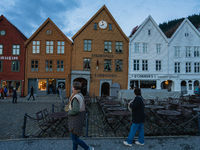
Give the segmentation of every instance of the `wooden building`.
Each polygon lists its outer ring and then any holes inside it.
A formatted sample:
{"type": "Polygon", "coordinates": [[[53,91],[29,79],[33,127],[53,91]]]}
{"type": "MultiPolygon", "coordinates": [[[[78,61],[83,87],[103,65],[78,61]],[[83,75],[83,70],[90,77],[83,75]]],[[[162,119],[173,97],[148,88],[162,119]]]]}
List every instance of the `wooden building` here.
{"type": "Polygon", "coordinates": [[[24,42],[28,39],[12,24],[2,15],[0,17],[0,81],[1,85],[3,88],[7,87],[9,95],[11,96],[13,92],[13,88],[16,88],[17,94],[19,96],[24,96],[24,84],[25,58],[25,47],[24,42]]]}
{"type": "Polygon", "coordinates": [[[95,95],[98,96],[116,96],[118,95],[117,91],[120,89],[127,89],[128,77],[128,46],[129,40],[115,20],[105,5],[71,38],[74,42],[72,53],[72,60],[71,83],[72,86],[73,81],[80,81],[82,84],[82,93],[85,95],[89,94],[91,96],[95,95]]]}
{"type": "Polygon", "coordinates": [[[71,57],[72,41],[68,39],[58,27],[54,24],[50,18],[48,18],[36,31],[25,43],[26,47],[26,55],[25,88],[26,90],[24,95],[28,95],[30,91],[30,86],[34,86],[34,93],[38,96],[44,96],[51,93],[51,90],[55,95],[57,87],[62,87],[62,96],[64,97],[69,96],[70,92],[70,82],[69,78],[71,62],[71,57]]]}

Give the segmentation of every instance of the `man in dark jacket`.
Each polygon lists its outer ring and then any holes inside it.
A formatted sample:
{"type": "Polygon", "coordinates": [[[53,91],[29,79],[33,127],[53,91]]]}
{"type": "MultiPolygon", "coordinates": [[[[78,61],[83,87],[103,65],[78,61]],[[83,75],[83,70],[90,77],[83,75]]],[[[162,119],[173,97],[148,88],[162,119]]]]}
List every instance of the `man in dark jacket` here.
{"type": "Polygon", "coordinates": [[[13,96],[12,94],[13,102],[13,103],[17,103],[17,95],[16,88],[14,88],[13,91],[13,96]]]}
{"type": "Polygon", "coordinates": [[[132,146],[133,141],[135,134],[138,129],[139,132],[138,141],[135,142],[135,144],[139,145],[143,145],[145,144],[144,139],[144,134],[143,123],[145,119],[144,105],[143,98],[141,96],[141,90],[139,88],[135,88],[134,91],[136,97],[135,98],[133,102],[129,104],[132,109],[132,124],[129,135],[128,136],[127,141],[124,141],[123,143],[128,146],[132,146]]]}
{"type": "Polygon", "coordinates": [[[34,90],[33,86],[31,86],[31,90],[30,97],[27,99],[28,101],[31,97],[32,95],[34,101],[35,99],[35,98],[33,94],[34,90]]]}

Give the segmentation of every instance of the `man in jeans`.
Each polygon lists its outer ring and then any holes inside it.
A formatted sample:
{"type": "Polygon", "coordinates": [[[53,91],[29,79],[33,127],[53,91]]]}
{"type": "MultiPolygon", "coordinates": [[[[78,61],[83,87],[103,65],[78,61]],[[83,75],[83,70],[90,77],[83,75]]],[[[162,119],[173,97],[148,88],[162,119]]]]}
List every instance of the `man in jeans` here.
{"type": "Polygon", "coordinates": [[[26,100],[28,100],[32,97],[31,96],[33,97],[33,102],[35,99],[35,98],[33,94],[34,90],[33,86],[31,86],[31,90],[30,97],[26,100]]]}

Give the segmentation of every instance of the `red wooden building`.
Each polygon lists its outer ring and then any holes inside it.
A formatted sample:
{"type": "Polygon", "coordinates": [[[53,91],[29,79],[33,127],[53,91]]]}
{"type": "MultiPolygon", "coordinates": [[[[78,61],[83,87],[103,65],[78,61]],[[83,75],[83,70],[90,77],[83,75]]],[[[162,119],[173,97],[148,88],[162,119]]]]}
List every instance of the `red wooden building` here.
{"type": "Polygon", "coordinates": [[[25,64],[25,47],[24,42],[28,39],[12,24],[2,15],[0,17],[0,83],[3,88],[7,87],[10,96],[12,95],[13,89],[14,88],[16,88],[18,96],[24,96],[24,84],[25,64]]]}

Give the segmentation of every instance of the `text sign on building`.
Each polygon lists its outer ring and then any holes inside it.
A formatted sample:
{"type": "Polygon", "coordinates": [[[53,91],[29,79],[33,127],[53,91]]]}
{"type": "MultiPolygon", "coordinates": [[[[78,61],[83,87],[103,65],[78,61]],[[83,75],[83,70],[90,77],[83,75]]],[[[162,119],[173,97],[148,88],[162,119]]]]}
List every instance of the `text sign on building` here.
{"type": "Polygon", "coordinates": [[[156,76],[152,75],[131,75],[132,78],[156,78],[156,76]]]}
{"type": "Polygon", "coordinates": [[[117,74],[103,74],[99,73],[101,74],[94,74],[95,76],[93,77],[117,77],[117,74]]]}
{"type": "Polygon", "coordinates": [[[107,54],[92,54],[92,57],[113,57],[113,55],[107,54]]]}
{"type": "Polygon", "coordinates": [[[18,57],[16,56],[2,56],[1,55],[0,60],[18,60],[18,57]]]}

